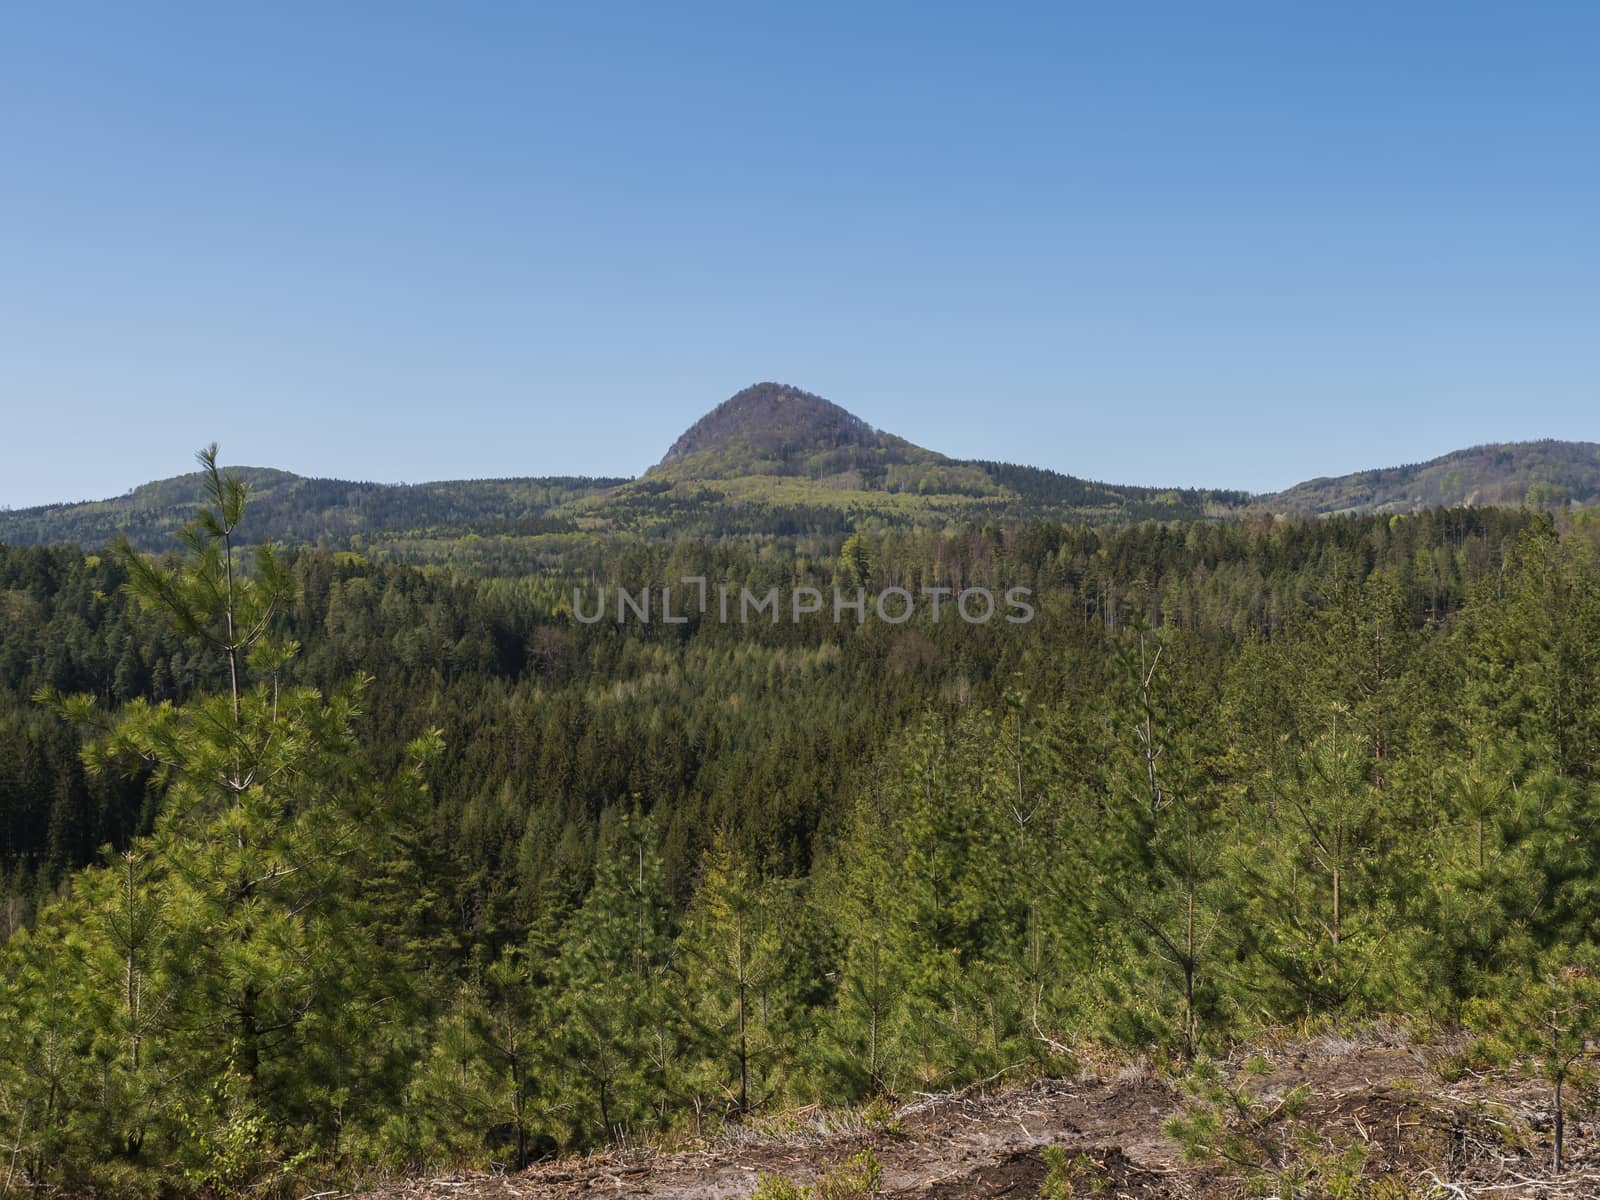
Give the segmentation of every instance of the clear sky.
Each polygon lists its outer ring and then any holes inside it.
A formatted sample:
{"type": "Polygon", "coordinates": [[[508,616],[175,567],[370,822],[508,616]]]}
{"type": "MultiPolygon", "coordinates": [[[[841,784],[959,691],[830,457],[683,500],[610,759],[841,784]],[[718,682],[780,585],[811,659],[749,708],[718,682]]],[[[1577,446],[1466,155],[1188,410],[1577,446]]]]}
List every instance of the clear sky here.
{"type": "Polygon", "coordinates": [[[0,505],[99,497],[190,468],[193,448],[217,438],[226,461],[377,480],[642,471],[702,412],[747,383],[771,378],[822,393],[879,426],[951,455],[1008,459],[1119,482],[1276,488],[1309,476],[1417,460],[1471,443],[1545,436],[1600,440],[1600,7],[1586,4],[939,4],[139,3],[21,1],[0,6],[0,505]]]}

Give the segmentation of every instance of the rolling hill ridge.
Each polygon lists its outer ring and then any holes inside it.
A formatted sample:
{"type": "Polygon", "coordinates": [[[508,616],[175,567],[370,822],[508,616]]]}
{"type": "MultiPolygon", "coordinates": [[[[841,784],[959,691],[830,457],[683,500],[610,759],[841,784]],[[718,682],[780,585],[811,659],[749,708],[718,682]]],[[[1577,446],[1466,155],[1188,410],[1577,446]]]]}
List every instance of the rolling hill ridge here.
{"type": "Polygon", "coordinates": [[[1282,510],[1326,514],[1340,512],[1406,512],[1431,507],[1461,505],[1533,505],[1547,508],[1589,504],[1600,498],[1600,443],[1548,440],[1483,445],[1455,451],[1423,463],[1304,481],[1269,498],[1267,503],[1282,510]]]}
{"type": "MultiPolygon", "coordinates": [[[[1418,464],[1310,480],[1274,494],[1107,484],[1038,467],[954,458],[877,429],[839,405],[791,385],[765,381],[739,391],[688,427],[657,463],[636,479],[575,476],[448,481],[400,485],[304,477],[272,468],[234,468],[251,487],[256,528],[262,538],[286,542],[326,542],[341,547],[445,541],[471,536],[523,538],[608,531],[649,536],[834,533],[862,525],[952,525],[1035,519],[1108,523],[1217,517],[1249,511],[1304,515],[1412,511],[1433,506],[1506,504],[1563,507],[1600,501],[1600,444],[1551,440],[1473,447],[1418,464]]],[[[189,474],[149,483],[115,499],[0,511],[0,543],[75,542],[92,548],[123,534],[142,549],[163,549],[200,500],[200,476],[189,474]]]]}

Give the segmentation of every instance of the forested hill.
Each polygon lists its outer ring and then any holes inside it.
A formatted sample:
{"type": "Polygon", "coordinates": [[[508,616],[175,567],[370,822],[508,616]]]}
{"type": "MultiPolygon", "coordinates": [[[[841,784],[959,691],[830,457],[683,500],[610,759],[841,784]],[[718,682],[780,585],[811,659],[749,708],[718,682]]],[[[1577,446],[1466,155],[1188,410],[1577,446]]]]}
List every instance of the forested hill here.
{"type": "MultiPolygon", "coordinates": [[[[366,539],[402,534],[539,533],[575,528],[572,519],[552,515],[565,503],[624,482],[613,478],[562,477],[448,481],[416,484],[388,484],[305,477],[272,468],[242,467],[233,471],[251,489],[253,539],[293,544],[326,542],[339,547],[361,546],[366,539]]],[[[140,550],[169,550],[180,527],[191,518],[202,497],[202,475],[191,473],[143,485],[119,498],[0,511],[0,542],[16,545],[71,543],[94,548],[123,534],[140,550]]]]}
{"type": "Polygon", "coordinates": [[[837,404],[793,386],[765,381],[745,388],[706,414],[675,441],[651,474],[708,479],[764,474],[823,478],[857,470],[882,483],[890,466],[948,464],[948,458],[878,430],[837,404]]]}
{"type": "MultiPolygon", "coordinates": [[[[1548,441],[1477,447],[1417,465],[1309,481],[1268,497],[1232,490],[1115,485],[1030,466],[954,458],[879,430],[840,406],[799,388],[771,382],[744,388],[691,425],[656,465],[638,479],[570,477],[451,481],[403,485],[311,478],[262,467],[239,470],[253,494],[254,537],[286,543],[321,543],[415,560],[452,561],[547,557],[541,537],[615,532],[648,537],[831,536],[864,527],[954,528],[1041,520],[1109,524],[1222,517],[1252,510],[1303,514],[1409,512],[1437,506],[1510,504],[1549,508],[1588,504],[1600,497],[1600,444],[1548,441]]],[[[117,499],[0,512],[0,544],[29,545],[70,542],[94,548],[124,533],[139,550],[165,549],[200,499],[200,475],[190,474],[142,486],[117,499]]]]}
{"type": "MultiPolygon", "coordinates": [[[[309,478],[266,468],[238,469],[251,491],[256,538],[292,544],[324,542],[336,548],[389,551],[409,559],[462,560],[465,537],[499,541],[473,549],[472,558],[526,552],[528,539],[549,535],[615,532],[661,537],[833,535],[868,525],[945,528],[1040,519],[1104,523],[1190,519],[1236,512],[1249,502],[1248,493],[1110,485],[1030,466],[950,458],[879,430],[832,402],[787,385],[766,382],[744,389],[710,411],[674,442],[660,463],[638,479],[575,477],[456,481],[401,485],[309,478]]],[[[150,483],[114,499],[0,512],[0,543],[23,546],[69,542],[93,548],[124,534],[139,550],[165,550],[200,498],[198,473],[150,483]]]]}
{"type": "Polygon", "coordinates": [[[1553,507],[1589,504],[1600,498],[1600,443],[1547,440],[1483,445],[1456,451],[1423,463],[1309,480],[1270,497],[1266,503],[1279,510],[1313,513],[1412,512],[1434,506],[1511,504],[1553,507]]]}

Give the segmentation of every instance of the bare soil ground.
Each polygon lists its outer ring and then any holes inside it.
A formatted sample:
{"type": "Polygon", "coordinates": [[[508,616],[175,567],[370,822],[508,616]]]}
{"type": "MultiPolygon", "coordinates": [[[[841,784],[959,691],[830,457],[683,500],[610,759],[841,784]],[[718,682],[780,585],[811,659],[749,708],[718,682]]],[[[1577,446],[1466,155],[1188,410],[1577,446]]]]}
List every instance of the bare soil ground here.
{"type": "MultiPolygon", "coordinates": [[[[1036,1080],[1023,1084],[916,1099],[878,1131],[845,1114],[805,1111],[753,1128],[734,1129],[705,1145],[670,1152],[622,1151],[539,1164],[515,1175],[461,1175],[397,1182],[367,1194],[370,1200],[483,1200],[516,1196],[549,1200],[614,1197],[654,1200],[726,1200],[750,1196],[761,1175],[781,1175],[803,1186],[868,1146],[882,1165],[881,1195],[897,1200],[975,1200],[985,1197],[1035,1198],[1045,1175],[1042,1148],[1058,1145],[1079,1163],[1078,1194],[1142,1200],[1217,1200],[1244,1195],[1241,1174],[1222,1165],[1187,1163],[1162,1126],[1186,1100],[1175,1086],[1137,1068],[1108,1075],[1036,1080]]],[[[1549,1176],[1550,1124],[1544,1085],[1519,1078],[1464,1074],[1445,1082],[1437,1054],[1369,1035],[1357,1040],[1327,1037],[1262,1051],[1271,1066],[1250,1087],[1267,1101],[1305,1083],[1312,1097],[1298,1119],[1303,1134],[1330,1150],[1359,1143],[1366,1151],[1363,1195],[1396,1200],[1453,1200],[1600,1197],[1600,1128],[1568,1118],[1568,1168],[1558,1181],[1549,1176]]],[[[1325,1196],[1313,1178],[1297,1196],[1325,1196]]]]}

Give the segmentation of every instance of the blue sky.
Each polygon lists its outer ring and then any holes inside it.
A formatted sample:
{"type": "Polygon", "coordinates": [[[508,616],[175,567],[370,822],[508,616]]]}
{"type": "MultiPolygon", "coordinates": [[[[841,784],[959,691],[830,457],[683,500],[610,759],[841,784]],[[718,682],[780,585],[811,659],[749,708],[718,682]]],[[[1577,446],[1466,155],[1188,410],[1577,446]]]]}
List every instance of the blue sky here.
{"type": "Polygon", "coordinates": [[[1278,488],[1307,476],[1422,459],[1469,443],[1547,436],[1600,440],[1600,8],[1580,4],[1118,5],[36,4],[0,7],[0,504],[100,497],[189,468],[194,447],[220,439],[225,461],[379,480],[642,471],[702,412],[750,381],[776,378],[826,395],[879,426],[946,453],[1020,461],[1122,482],[1278,488]]]}

